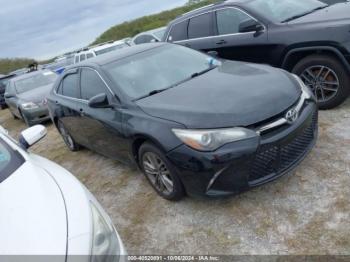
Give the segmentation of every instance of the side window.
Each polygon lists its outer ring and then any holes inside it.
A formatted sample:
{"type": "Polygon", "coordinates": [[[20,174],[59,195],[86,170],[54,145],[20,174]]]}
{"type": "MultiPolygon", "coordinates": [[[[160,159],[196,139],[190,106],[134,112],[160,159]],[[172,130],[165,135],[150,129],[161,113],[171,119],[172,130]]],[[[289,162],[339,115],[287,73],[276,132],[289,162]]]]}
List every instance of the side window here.
{"type": "Polygon", "coordinates": [[[59,94],[62,95],[63,93],[63,82],[62,80],[58,87],[56,91],[58,95],[59,94]]]}
{"type": "Polygon", "coordinates": [[[185,40],[188,38],[187,34],[188,20],[187,20],[174,25],[173,25],[169,34],[167,41],[172,42],[178,41],[185,40]]]}
{"type": "Polygon", "coordinates": [[[81,54],[80,57],[80,62],[84,61],[86,59],[86,55],[85,54],[81,54]]]}
{"type": "Polygon", "coordinates": [[[212,17],[212,13],[205,13],[207,14],[200,15],[190,19],[188,27],[188,35],[189,39],[196,38],[212,36],[213,34],[212,17]]]}
{"type": "Polygon", "coordinates": [[[155,38],[151,35],[145,35],[143,40],[145,44],[146,43],[157,42],[156,38],[155,38]]]}
{"type": "Polygon", "coordinates": [[[92,53],[87,53],[86,58],[87,59],[93,58],[94,57],[92,53]]]}
{"type": "Polygon", "coordinates": [[[142,35],[138,37],[135,40],[135,44],[150,43],[153,41],[154,42],[156,42],[156,40],[153,36],[149,35],[142,35]]]}
{"type": "Polygon", "coordinates": [[[107,89],[104,83],[100,77],[94,70],[88,69],[82,69],[81,74],[81,83],[80,81],[81,87],[81,95],[82,99],[87,100],[99,94],[108,92],[107,91],[107,89]]]}
{"type": "Polygon", "coordinates": [[[73,73],[75,74],[68,74],[63,80],[61,84],[62,84],[62,95],[69,97],[76,98],[80,98],[79,91],[79,86],[78,82],[79,78],[79,74],[77,73],[73,73]]]}
{"type": "Polygon", "coordinates": [[[220,10],[216,12],[217,24],[218,33],[219,35],[230,34],[239,33],[239,28],[241,23],[247,21],[252,20],[252,18],[245,13],[240,10],[233,8],[230,8],[226,9],[220,10]]]}
{"type": "Polygon", "coordinates": [[[142,35],[138,37],[134,40],[134,42],[136,45],[144,43],[144,35],[142,35]]]}
{"type": "Polygon", "coordinates": [[[75,58],[75,63],[79,63],[79,56],[78,54],[75,58]]]}

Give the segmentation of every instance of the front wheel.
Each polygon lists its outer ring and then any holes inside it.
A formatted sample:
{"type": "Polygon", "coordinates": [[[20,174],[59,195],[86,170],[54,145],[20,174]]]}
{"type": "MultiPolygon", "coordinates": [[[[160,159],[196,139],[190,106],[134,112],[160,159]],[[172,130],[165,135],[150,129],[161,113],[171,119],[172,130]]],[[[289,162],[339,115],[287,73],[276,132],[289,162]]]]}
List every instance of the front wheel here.
{"type": "Polygon", "coordinates": [[[331,109],[343,103],[349,95],[350,91],[350,78],[348,73],[342,63],[332,56],[324,55],[312,55],[303,59],[293,68],[292,72],[299,76],[304,82],[314,93],[320,109],[331,109]]]}
{"type": "Polygon", "coordinates": [[[57,124],[57,126],[58,130],[62,137],[65,143],[71,152],[72,151],[76,151],[80,150],[80,145],[77,144],[66,129],[61,121],[59,120],[57,124]]]}
{"type": "Polygon", "coordinates": [[[161,150],[159,150],[155,145],[148,143],[144,143],[141,147],[139,151],[139,163],[141,168],[147,179],[158,194],[164,198],[168,200],[177,201],[181,199],[185,196],[185,191],[181,182],[173,166],[167,159],[161,150]]]}
{"type": "Polygon", "coordinates": [[[20,114],[22,119],[26,125],[27,127],[31,127],[33,125],[31,123],[26,116],[22,113],[21,109],[18,110],[20,114]]]}

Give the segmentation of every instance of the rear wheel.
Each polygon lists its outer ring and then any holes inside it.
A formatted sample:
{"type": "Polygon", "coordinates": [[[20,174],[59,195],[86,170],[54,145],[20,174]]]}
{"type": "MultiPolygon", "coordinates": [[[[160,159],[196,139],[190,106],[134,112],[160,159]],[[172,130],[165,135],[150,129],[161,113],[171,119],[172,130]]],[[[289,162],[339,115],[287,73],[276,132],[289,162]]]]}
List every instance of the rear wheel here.
{"type": "Polygon", "coordinates": [[[66,129],[61,121],[59,120],[57,124],[57,126],[58,130],[62,137],[65,143],[69,149],[70,150],[74,152],[80,150],[80,145],[77,144],[66,129]]]}
{"type": "Polygon", "coordinates": [[[173,166],[167,159],[162,151],[152,144],[145,142],[141,147],[139,151],[139,163],[142,170],[151,185],[159,195],[168,200],[177,201],[185,196],[185,191],[179,177],[178,177],[173,166]]]}
{"type": "Polygon", "coordinates": [[[331,109],[343,103],[350,93],[350,78],[348,73],[342,63],[332,56],[324,55],[311,55],[301,60],[294,68],[292,72],[298,75],[313,92],[317,98],[318,104],[320,109],[331,109]]]}

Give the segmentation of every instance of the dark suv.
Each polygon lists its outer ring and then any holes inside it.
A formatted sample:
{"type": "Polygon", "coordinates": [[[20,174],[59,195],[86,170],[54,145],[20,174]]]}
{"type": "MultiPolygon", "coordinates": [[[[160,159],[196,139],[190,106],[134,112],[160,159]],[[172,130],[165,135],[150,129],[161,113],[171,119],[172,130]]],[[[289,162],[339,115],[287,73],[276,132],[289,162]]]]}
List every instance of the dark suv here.
{"type": "Polygon", "coordinates": [[[235,1],[226,1],[204,7],[180,16],[169,24],[163,40],[169,42],[176,43],[199,50],[216,54],[225,59],[247,61],[259,63],[267,63],[274,66],[283,68],[300,76],[303,80],[314,92],[318,100],[320,109],[330,109],[342,103],[348,96],[350,92],[350,3],[341,3],[330,6],[316,0],[237,0],[235,1]]]}

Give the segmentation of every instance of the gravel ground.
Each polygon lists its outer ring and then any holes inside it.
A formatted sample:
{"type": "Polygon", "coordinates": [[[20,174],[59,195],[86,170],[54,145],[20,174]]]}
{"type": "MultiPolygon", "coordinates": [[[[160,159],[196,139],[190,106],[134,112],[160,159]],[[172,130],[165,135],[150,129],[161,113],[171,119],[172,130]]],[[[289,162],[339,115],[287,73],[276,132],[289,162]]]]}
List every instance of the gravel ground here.
{"type": "MultiPolygon", "coordinates": [[[[55,161],[76,175],[98,199],[111,216],[130,254],[290,254],[319,255],[323,254],[350,255],[350,98],[344,105],[334,110],[320,112],[320,122],[319,139],[315,148],[294,173],[269,184],[232,198],[221,200],[202,200],[189,198],[177,203],[169,202],[157,196],[139,171],[86,150],[75,153],[69,152],[52,124],[47,124],[48,136],[30,150],[55,161]]],[[[7,128],[15,138],[25,127],[21,121],[13,119],[8,110],[2,110],[0,114],[0,124],[7,128]]]]}

